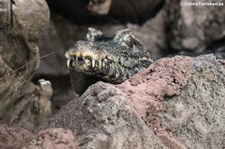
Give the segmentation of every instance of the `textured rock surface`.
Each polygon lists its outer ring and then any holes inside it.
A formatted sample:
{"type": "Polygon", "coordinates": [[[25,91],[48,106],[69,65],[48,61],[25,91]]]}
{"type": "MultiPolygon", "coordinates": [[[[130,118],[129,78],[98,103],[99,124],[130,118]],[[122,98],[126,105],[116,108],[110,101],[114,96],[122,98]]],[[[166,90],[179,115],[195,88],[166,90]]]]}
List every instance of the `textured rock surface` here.
{"type": "Polygon", "coordinates": [[[152,65],[146,70],[138,74],[131,79],[119,86],[129,97],[133,103],[135,109],[142,117],[148,126],[154,130],[154,132],[167,147],[172,148],[221,148],[225,147],[224,143],[225,137],[225,131],[224,127],[225,121],[224,112],[225,100],[225,82],[224,78],[225,72],[225,67],[221,63],[221,61],[216,59],[213,55],[206,55],[196,58],[182,57],[178,57],[161,59],[152,65]]]}
{"type": "Polygon", "coordinates": [[[200,148],[204,149],[209,148],[225,148],[225,126],[224,128],[225,120],[225,67],[212,55],[208,55],[195,58],[194,65],[194,72],[192,76],[189,80],[187,85],[181,92],[179,96],[175,96],[167,99],[164,103],[163,107],[157,115],[162,122],[162,125],[169,129],[175,135],[181,140],[186,147],[191,148],[200,148]]]}
{"type": "Polygon", "coordinates": [[[30,132],[29,131],[22,128],[16,127],[15,128],[9,127],[5,125],[0,125],[0,148],[3,149],[17,149],[21,148],[22,149],[62,149],[67,148],[76,149],[78,148],[78,144],[76,139],[73,134],[70,130],[66,130],[62,128],[54,129],[48,129],[44,131],[39,132],[36,136],[30,132]]]}
{"type": "MultiPolygon", "coordinates": [[[[156,106],[154,110],[160,109],[162,105],[161,103],[165,98],[181,94],[180,93],[180,89],[184,87],[191,76],[193,67],[193,58],[187,57],[178,56],[171,58],[163,58],[159,60],[154,63],[147,69],[139,73],[132,78],[117,86],[127,94],[134,105],[134,107],[139,114],[143,117],[145,117],[147,113],[147,109],[149,108],[149,103],[156,106]],[[144,105],[148,108],[143,108],[142,105],[144,105]],[[138,104],[140,106],[140,110],[139,108],[138,104]]],[[[152,110],[153,114],[154,112],[153,108],[152,110]]]]}
{"type": "Polygon", "coordinates": [[[201,148],[199,149],[221,148],[225,148],[225,115],[225,61],[216,59],[214,55],[206,55],[194,58],[180,56],[160,59],[149,67],[125,82],[115,86],[107,83],[99,82],[93,85],[80,97],[72,101],[65,106],[51,119],[47,122],[41,125],[39,134],[36,137],[31,133],[25,130],[16,128],[9,128],[5,126],[0,126],[0,148],[7,148],[11,147],[34,148],[81,148],[86,149],[90,148],[103,149],[112,149],[116,148],[120,149],[167,148],[177,149],[186,148],[201,148]]]}
{"type": "Polygon", "coordinates": [[[171,58],[164,58],[157,61],[148,68],[120,85],[115,86],[99,82],[88,89],[81,97],[74,100],[67,105],[52,119],[49,122],[42,125],[41,129],[60,127],[72,130],[77,137],[81,148],[88,148],[87,146],[94,146],[97,148],[148,148],[153,147],[157,148],[161,147],[176,148],[223,148],[225,140],[225,131],[224,127],[225,121],[224,113],[225,101],[225,72],[224,61],[218,60],[212,55],[205,55],[200,57],[194,58],[179,56],[171,58]],[[132,104],[136,112],[133,112],[132,104]],[[141,116],[145,123],[140,118],[141,116]]]}
{"type": "Polygon", "coordinates": [[[21,146],[22,146],[29,143],[29,142],[34,136],[33,134],[26,130],[21,128],[11,128],[4,125],[0,125],[0,148],[3,149],[12,149],[21,148],[21,146]]]}
{"type": "Polygon", "coordinates": [[[125,82],[118,86],[122,90],[126,93],[133,104],[134,108],[147,124],[168,148],[184,148],[184,145],[169,131],[167,131],[161,123],[161,119],[157,115],[162,109],[165,106],[164,103],[169,97],[176,96],[180,94],[182,88],[186,85],[188,81],[191,76],[193,67],[193,58],[177,56],[172,58],[164,58],[159,60],[153,64],[147,69],[138,74],[131,79],[125,82]]]}
{"type": "MultiPolygon", "coordinates": [[[[185,4],[186,0],[179,0],[171,2],[167,0],[167,3],[165,7],[168,15],[167,17],[168,37],[168,42],[171,47],[172,48],[179,51],[182,50],[198,50],[202,51],[214,41],[220,39],[225,36],[224,27],[225,29],[225,5],[221,6],[182,6],[179,4],[185,4]]],[[[225,2],[222,0],[214,1],[215,2],[225,2]]],[[[190,2],[196,2],[198,1],[192,0],[187,1],[190,2]]],[[[212,2],[214,0],[210,0],[206,2],[212,2]]]]}
{"type": "Polygon", "coordinates": [[[36,139],[34,139],[22,147],[25,149],[25,148],[34,149],[76,149],[78,148],[78,144],[73,134],[70,130],[66,130],[62,128],[57,128],[59,129],[48,129],[44,131],[39,132],[39,133],[36,139]]]}
{"type": "Polygon", "coordinates": [[[44,0],[35,1],[25,0],[16,0],[12,1],[5,1],[10,4],[9,8],[13,8],[6,12],[10,12],[13,14],[7,14],[10,18],[10,24],[0,29],[0,67],[1,65],[0,74],[0,122],[15,126],[21,126],[25,128],[33,129],[44,119],[48,117],[51,112],[51,107],[50,98],[52,94],[52,91],[50,82],[42,82],[41,86],[39,87],[33,84],[31,81],[32,74],[39,65],[39,50],[37,44],[39,38],[43,28],[47,23],[49,19],[49,12],[47,4],[44,0]]]}
{"type": "Polygon", "coordinates": [[[79,143],[79,147],[85,149],[89,148],[102,149],[138,149],[161,148],[165,148],[165,146],[158,140],[154,134],[145,124],[130,105],[126,103],[128,99],[126,95],[112,85],[101,82],[100,82],[90,87],[81,97],[74,100],[60,110],[58,114],[54,118],[42,125],[41,129],[45,129],[50,127],[57,128],[61,127],[72,130],[77,137],[79,143]]]}

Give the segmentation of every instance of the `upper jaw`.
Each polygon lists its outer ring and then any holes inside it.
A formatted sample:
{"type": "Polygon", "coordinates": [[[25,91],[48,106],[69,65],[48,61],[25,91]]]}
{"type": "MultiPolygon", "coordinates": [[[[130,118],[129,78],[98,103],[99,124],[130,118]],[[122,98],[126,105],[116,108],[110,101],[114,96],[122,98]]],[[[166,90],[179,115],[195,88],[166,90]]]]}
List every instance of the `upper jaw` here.
{"type": "Polygon", "coordinates": [[[85,70],[88,71],[91,67],[92,62],[91,62],[92,60],[86,57],[79,57],[71,55],[71,54],[68,50],[65,54],[65,56],[67,59],[67,66],[70,70],[71,68],[77,70],[77,71],[81,70],[85,70]]]}
{"type": "Polygon", "coordinates": [[[100,51],[88,50],[89,49],[85,50],[71,49],[67,51],[66,50],[65,56],[67,59],[67,67],[76,71],[90,71],[95,69],[101,69],[103,66],[103,61],[104,63],[107,61],[104,61],[106,57],[106,53],[104,50],[100,51]]]}

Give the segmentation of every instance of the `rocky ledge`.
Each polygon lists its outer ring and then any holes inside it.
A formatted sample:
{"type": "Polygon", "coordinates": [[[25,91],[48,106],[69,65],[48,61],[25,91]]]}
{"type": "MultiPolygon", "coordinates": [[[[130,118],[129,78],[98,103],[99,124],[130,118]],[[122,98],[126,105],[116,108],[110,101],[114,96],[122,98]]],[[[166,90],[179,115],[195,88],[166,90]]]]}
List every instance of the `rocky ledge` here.
{"type": "Polygon", "coordinates": [[[24,148],[34,147],[45,148],[48,143],[57,148],[57,143],[66,148],[97,149],[134,149],[167,148],[177,149],[186,148],[196,148],[200,149],[215,148],[225,148],[225,61],[216,59],[214,55],[204,55],[199,57],[194,58],[182,56],[177,56],[170,58],[163,58],[158,60],[147,69],[141,72],[130,79],[119,85],[115,85],[99,82],[89,87],[87,91],[80,97],[72,101],[65,106],[53,117],[47,122],[41,125],[39,131],[39,135],[30,141],[24,148]]]}

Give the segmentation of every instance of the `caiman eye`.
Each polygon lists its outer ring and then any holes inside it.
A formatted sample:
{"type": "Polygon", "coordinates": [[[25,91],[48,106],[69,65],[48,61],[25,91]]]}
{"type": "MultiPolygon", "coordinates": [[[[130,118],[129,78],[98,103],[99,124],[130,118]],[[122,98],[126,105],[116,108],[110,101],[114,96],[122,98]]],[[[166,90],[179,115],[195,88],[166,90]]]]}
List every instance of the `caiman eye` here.
{"type": "Polygon", "coordinates": [[[117,32],[117,33],[113,39],[113,41],[124,46],[126,46],[132,49],[133,49],[134,46],[142,46],[141,42],[131,33],[129,29],[123,29],[125,30],[121,30],[117,32]]]}
{"type": "Polygon", "coordinates": [[[131,48],[132,48],[136,41],[133,36],[132,38],[132,36],[133,35],[125,35],[122,39],[122,40],[125,44],[131,48]]]}

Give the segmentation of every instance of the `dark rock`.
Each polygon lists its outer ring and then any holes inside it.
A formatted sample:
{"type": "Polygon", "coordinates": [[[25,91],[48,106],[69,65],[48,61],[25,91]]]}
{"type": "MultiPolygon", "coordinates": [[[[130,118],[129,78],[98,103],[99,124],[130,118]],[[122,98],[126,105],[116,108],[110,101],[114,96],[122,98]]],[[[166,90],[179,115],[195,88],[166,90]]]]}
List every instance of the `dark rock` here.
{"type": "Polygon", "coordinates": [[[122,23],[127,23],[129,22],[137,24],[142,24],[149,19],[155,16],[159,10],[160,10],[164,3],[164,0],[138,0],[140,1],[132,0],[122,0],[124,1],[118,0],[112,0],[112,5],[109,13],[109,17],[111,17],[116,20],[122,23]]]}
{"type": "Polygon", "coordinates": [[[98,1],[94,0],[90,0],[90,2],[88,4],[87,9],[91,12],[96,15],[107,15],[111,7],[111,4],[112,0],[96,0],[98,1]]]}
{"type": "Polygon", "coordinates": [[[105,11],[101,12],[97,12],[96,8],[90,7],[90,1],[86,0],[66,0],[68,1],[58,0],[57,2],[54,0],[47,0],[47,2],[52,10],[60,14],[66,18],[77,24],[97,24],[101,23],[101,24],[109,22],[120,23],[125,23],[129,22],[141,24],[145,22],[148,19],[152,17],[156,14],[163,4],[164,0],[146,0],[132,1],[126,0],[122,1],[118,0],[112,0],[110,10],[105,11]],[[93,11],[95,12],[93,16],[93,11]],[[108,15],[107,11],[109,11],[108,15]],[[107,14],[107,16],[104,15],[107,14]]]}

